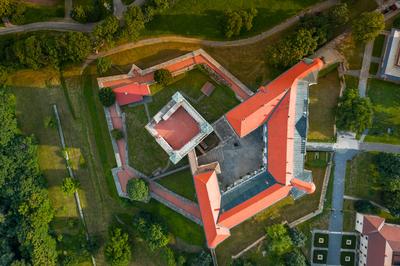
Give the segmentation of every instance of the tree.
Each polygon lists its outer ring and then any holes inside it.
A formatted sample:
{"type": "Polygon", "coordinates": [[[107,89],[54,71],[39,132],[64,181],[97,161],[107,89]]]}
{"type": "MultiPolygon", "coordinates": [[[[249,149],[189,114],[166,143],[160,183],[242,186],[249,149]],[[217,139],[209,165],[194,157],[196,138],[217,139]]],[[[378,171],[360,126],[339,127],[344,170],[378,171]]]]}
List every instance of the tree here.
{"type": "Polygon", "coordinates": [[[85,7],[81,5],[78,5],[74,7],[71,12],[71,17],[75,20],[81,23],[85,23],[88,22],[88,18],[87,11],[85,7]]]}
{"type": "Polygon", "coordinates": [[[290,35],[273,46],[270,46],[267,53],[269,60],[269,64],[275,67],[280,68],[286,68],[292,66],[307,55],[314,53],[317,47],[317,39],[313,35],[313,31],[311,30],[301,28],[293,34],[290,35]]]}
{"type": "Polygon", "coordinates": [[[400,155],[398,154],[386,153],[378,153],[378,154],[374,156],[374,161],[377,167],[379,174],[383,177],[387,179],[400,178],[400,155]]]}
{"type": "Polygon", "coordinates": [[[287,228],[282,224],[276,224],[266,228],[267,243],[267,247],[269,251],[278,256],[280,256],[288,252],[293,246],[293,244],[288,232],[287,228]]]}
{"type": "Polygon", "coordinates": [[[155,223],[150,225],[149,229],[146,231],[145,238],[151,250],[153,251],[157,249],[165,246],[169,243],[169,239],[168,234],[165,229],[161,224],[155,223]]]}
{"type": "Polygon", "coordinates": [[[172,80],[172,75],[170,71],[166,69],[159,69],[154,72],[154,80],[158,83],[164,86],[168,85],[172,80]]]}
{"type": "Polygon", "coordinates": [[[116,140],[120,140],[120,139],[124,138],[124,136],[123,131],[122,131],[119,129],[113,129],[111,132],[112,137],[116,140]]]}
{"type": "MultiPolygon", "coordinates": [[[[0,102],[0,119],[1,123],[0,132],[0,146],[5,146],[14,136],[17,132],[17,122],[15,114],[16,102],[15,96],[6,92],[5,89],[0,87],[0,99],[2,99],[0,102]]],[[[1,187],[1,181],[0,184],[1,187]]]]}
{"type": "Polygon", "coordinates": [[[70,32],[57,36],[56,42],[60,64],[63,65],[70,63],[78,63],[86,59],[92,49],[91,42],[88,36],[80,32],[70,32]]]}
{"type": "Polygon", "coordinates": [[[195,257],[190,265],[193,266],[211,266],[213,261],[211,256],[209,252],[202,251],[201,253],[197,253],[199,254],[195,257]]]}
{"type": "Polygon", "coordinates": [[[343,25],[347,23],[349,21],[350,17],[350,11],[346,3],[341,4],[337,5],[330,9],[328,15],[332,23],[338,24],[339,25],[343,25]]]}
{"type": "Polygon", "coordinates": [[[354,204],[355,210],[360,213],[369,214],[376,214],[378,210],[378,208],[370,203],[368,200],[356,200],[354,204]]]}
{"type": "Polygon", "coordinates": [[[383,14],[377,11],[371,12],[365,12],[361,14],[358,18],[354,20],[352,27],[353,36],[357,41],[364,42],[370,41],[377,37],[380,33],[385,27],[385,23],[383,14]]]}
{"type": "Polygon", "coordinates": [[[236,36],[240,34],[242,28],[243,22],[241,15],[237,12],[229,10],[225,13],[225,27],[224,32],[225,30],[225,35],[228,39],[229,38],[233,36],[236,36]]]}
{"type": "Polygon", "coordinates": [[[307,239],[306,235],[302,232],[294,228],[292,228],[289,230],[289,234],[292,241],[294,245],[294,246],[299,247],[303,247],[305,244],[307,240],[307,239]]]}
{"type": "Polygon", "coordinates": [[[299,250],[296,249],[286,255],[285,257],[286,263],[287,266],[307,266],[306,258],[304,256],[299,250]]]}
{"type": "Polygon", "coordinates": [[[75,193],[75,192],[79,187],[80,186],[79,181],[71,177],[67,177],[63,179],[63,181],[61,189],[65,194],[71,195],[75,193]]]}
{"type": "Polygon", "coordinates": [[[6,67],[1,65],[0,66],[0,86],[1,86],[7,81],[8,75],[8,71],[6,67]]]}
{"type": "Polygon", "coordinates": [[[257,9],[253,8],[252,8],[248,11],[247,12],[242,10],[240,13],[241,13],[242,20],[244,29],[247,31],[249,31],[252,29],[253,25],[253,19],[257,16],[258,12],[257,9]]]}
{"type": "Polygon", "coordinates": [[[45,60],[46,56],[42,48],[42,41],[34,35],[25,39],[15,42],[13,49],[16,56],[19,62],[23,65],[36,70],[45,65],[45,60]]]}
{"type": "Polygon", "coordinates": [[[106,73],[112,66],[112,62],[110,58],[106,57],[101,57],[96,60],[97,73],[100,75],[102,75],[106,73]]]}
{"type": "Polygon", "coordinates": [[[111,231],[110,238],[106,245],[105,250],[105,256],[112,266],[121,266],[128,265],[131,258],[131,253],[130,246],[128,240],[128,234],[123,232],[120,228],[116,228],[111,231]]]}
{"type": "Polygon", "coordinates": [[[112,89],[108,87],[106,87],[100,89],[98,94],[99,96],[100,102],[104,105],[102,106],[108,107],[112,106],[115,103],[116,97],[112,89]]]}
{"type": "Polygon", "coordinates": [[[131,40],[137,40],[139,36],[141,31],[144,29],[145,25],[145,17],[140,7],[133,5],[128,8],[128,9],[124,14],[124,18],[125,24],[123,28],[123,35],[127,38],[131,40]]]}
{"type": "Polygon", "coordinates": [[[14,0],[1,0],[0,3],[0,17],[5,17],[10,15],[11,14],[13,10],[14,0]]]}
{"type": "Polygon", "coordinates": [[[143,179],[135,178],[130,180],[129,179],[127,186],[127,191],[129,198],[136,201],[140,201],[144,202],[148,200],[149,196],[149,189],[147,184],[143,179]]]}
{"type": "Polygon", "coordinates": [[[108,16],[108,17],[96,26],[93,31],[93,35],[96,47],[99,48],[106,44],[112,45],[116,36],[119,31],[119,20],[114,16],[108,16]]]}
{"type": "Polygon", "coordinates": [[[371,126],[372,122],[372,106],[370,100],[367,98],[361,98],[358,94],[358,90],[349,88],[345,90],[344,95],[339,99],[339,101],[336,115],[337,121],[337,127],[342,130],[350,131],[354,132],[361,133],[367,128],[371,126]]]}

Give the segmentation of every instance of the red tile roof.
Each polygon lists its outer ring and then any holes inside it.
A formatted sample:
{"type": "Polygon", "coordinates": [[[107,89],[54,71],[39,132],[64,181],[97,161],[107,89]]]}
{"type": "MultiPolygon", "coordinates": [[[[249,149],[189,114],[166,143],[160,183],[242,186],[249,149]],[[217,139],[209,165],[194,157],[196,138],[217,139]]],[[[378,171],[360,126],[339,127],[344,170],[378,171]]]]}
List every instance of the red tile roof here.
{"type": "Polygon", "coordinates": [[[137,102],[143,100],[143,96],[146,96],[151,94],[148,84],[131,83],[130,84],[124,85],[113,89],[114,94],[115,93],[117,102],[120,106],[129,104],[137,102]]]}
{"type": "Polygon", "coordinates": [[[292,180],[291,178],[291,183],[293,186],[306,192],[309,194],[314,193],[316,189],[315,184],[312,182],[308,182],[301,180],[297,178],[293,178],[292,180]]]}
{"type": "Polygon", "coordinates": [[[394,263],[393,259],[398,259],[393,257],[394,252],[399,253],[400,251],[400,225],[386,224],[385,219],[377,216],[368,215],[364,215],[363,222],[363,227],[362,234],[367,235],[368,237],[367,264],[367,266],[384,265],[391,265],[394,263]]]}
{"type": "Polygon", "coordinates": [[[280,200],[288,196],[291,188],[291,186],[283,186],[279,184],[275,184],[253,197],[240,204],[229,210],[221,214],[218,220],[218,224],[225,227],[229,228],[229,229],[239,224],[280,200]]]}
{"type": "Polygon", "coordinates": [[[206,235],[207,243],[209,248],[214,248],[225,239],[231,235],[228,229],[216,224],[220,210],[221,196],[218,184],[217,176],[215,171],[206,171],[208,172],[201,173],[194,176],[194,181],[200,209],[203,223],[203,227],[206,235]]]}

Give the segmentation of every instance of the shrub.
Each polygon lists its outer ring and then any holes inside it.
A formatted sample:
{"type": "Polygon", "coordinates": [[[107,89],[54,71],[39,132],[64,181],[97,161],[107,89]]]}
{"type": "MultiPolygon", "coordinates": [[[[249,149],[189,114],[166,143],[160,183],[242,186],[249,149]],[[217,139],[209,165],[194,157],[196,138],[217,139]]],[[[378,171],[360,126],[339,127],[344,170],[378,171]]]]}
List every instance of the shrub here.
{"type": "Polygon", "coordinates": [[[370,203],[369,201],[365,200],[357,200],[356,202],[355,200],[354,206],[356,211],[361,213],[368,214],[376,214],[378,210],[378,208],[370,203]]]}
{"type": "Polygon", "coordinates": [[[332,9],[331,8],[328,14],[329,17],[333,24],[334,23],[339,25],[343,25],[345,24],[349,21],[350,17],[350,11],[346,3],[345,3],[334,6],[332,9]]]}
{"type": "Polygon", "coordinates": [[[337,117],[337,127],[342,130],[350,131],[358,133],[362,133],[365,129],[371,126],[372,122],[372,106],[370,100],[367,98],[361,98],[358,94],[358,90],[349,88],[345,90],[344,94],[339,100],[336,117],[337,117]]]}
{"type": "Polygon", "coordinates": [[[148,184],[142,179],[135,178],[130,180],[129,179],[127,186],[127,191],[129,198],[136,201],[140,201],[145,202],[148,200],[149,196],[149,191],[148,184]]]}
{"type": "Polygon", "coordinates": [[[299,247],[303,247],[305,244],[307,240],[307,239],[306,235],[302,232],[294,228],[291,228],[289,231],[290,238],[291,238],[294,245],[294,246],[299,247]]]}
{"type": "Polygon", "coordinates": [[[79,181],[71,177],[68,177],[64,178],[61,189],[64,193],[70,195],[74,194],[74,193],[79,187],[79,181]]]}
{"type": "Polygon", "coordinates": [[[211,256],[209,252],[202,251],[202,252],[197,255],[193,260],[191,264],[191,266],[208,266],[212,265],[213,261],[211,256]]]}
{"type": "Polygon", "coordinates": [[[131,257],[131,253],[130,246],[128,240],[128,234],[123,232],[120,228],[116,228],[110,232],[110,238],[106,245],[105,250],[105,254],[106,258],[112,266],[124,266],[129,264],[131,257]]]}
{"type": "Polygon", "coordinates": [[[112,66],[112,62],[110,58],[106,57],[101,57],[96,60],[97,73],[100,75],[102,75],[106,73],[112,66]]]}
{"type": "MultiPolygon", "coordinates": [[[[134,218],[133,226],[135,230],[139,233],[140,237],[144,239],[148,245],[151,250],[153,251],[162,247],[166,246],[169,242],[168,232],[165,226],[159,222],[154,219],[150,214],[145,213],[141,213],[134,218]]],[[[166,254],[169,256],[171,254],[166,254]]]]}
{"type": "Polygon", "coordinates": [[[293,248],[293,243],[288,233],[288,231],[286,227],[282,224],[276,224],[266,228],[266,234],[269,241],[267,243],[267,247],[269,251],[278,256],[280,256],[286,253],[293,248]]]}
{"type": "Polygon", "coordinates": [[[114,128],[111,132],[112,137],[116,140],[120,140],[120,139],[124,138],[124,135],[122,131],[118,129],[114,128]]]}
{"type": "Polygon", "coordinates": [[[286,262],[286,265],[293,266],[307,266],[306,258],[304,256],[299,250],[296,249],[291,252],[287,254],[286,254],[285,258],[286,262]]]}
{"type": "Polygon", "coordinates": [[[6,83],[8,76],[8,69],[4,66],[0,65],[0,86],[4,84],[5,83],[6,83]]]}
{"type": "Polygon", "coordinates": [[[385,27],[384,15],[376,11],[371,12],[365,12],[361,14],[359,18],[354,21],[352,27],[353,36],[357,41],[364,42],[370,41],[377,37],[380,33],[385,27]]]}
{"type": "Polygon", "coordinates": [[[57,127],[57,123],[55,118],[52,116],[48,116],[44,118],[44,122],[45,128],[49,128],[53,129],[57,127]]]}
{"type": "Polygon", "coordinates": [[[112,106],[115,103],[116,97],[114,93],[111,88],[105,87],[107,88],[101,88],[98,93],[100,101],[103,105],[103,106],[108,107],[112,106]]]}
{"type": "Polygon", "coordinates": [[[249,31],[252,29],[253,25],[253,20],[254,18],[257,14],[257,10],[253,8],[248,11],[243,10],[237,11],[233,11],[229,10],[225,13],[224,32],[226,37],[229,38],[233,36],[241,35],[239,34],[244,31],[249,31]]]}
{"type": "Polygon", "coordinates": [[[172,75],[170,71],[166,69],[158,69],[160,70],[156,70],[154,74],[154,80],[158,83],[165,86],[166,85],[168,85],[172,80],[172,75]]]}

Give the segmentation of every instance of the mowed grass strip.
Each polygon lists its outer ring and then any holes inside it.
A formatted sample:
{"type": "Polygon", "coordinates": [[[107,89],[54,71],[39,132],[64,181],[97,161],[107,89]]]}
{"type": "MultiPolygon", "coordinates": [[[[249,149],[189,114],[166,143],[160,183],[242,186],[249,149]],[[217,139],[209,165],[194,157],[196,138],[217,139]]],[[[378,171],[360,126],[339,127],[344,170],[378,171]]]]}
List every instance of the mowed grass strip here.
{"type": "Polygon", "coordinates": [[[345,186],[345,194],[347,195],[356,197],[381,203],[381,195],[380,195],[382,187],[381,186],[378,173],[373,161],[374,153],[363,152],[357,155],[350,161],[347,164],[345,186]]]}
{"type": "Polygon", "coordinates": [[[288,0],[266,0],[262,1],[252,0],[247,1],[235,0],[230,1],[224,0],[204,0],[200,1],[192,0],[178,1],[170,8],[160,14],[156,15],[152,21],[146,25],[145,35],[180,34],[178,35],[195,36],[211,39],[224,39],[223,26],[224,13],[228,7],[232,10],[238,10],[254,8],[258,9],[258,13],[253,22],[253,27],[250,32],[241,34],[239,37],[243,37],[257,34],[268,29],[293,16],[308,7],[319,2],[316,0],[306,0],[302,1],[288,0]]]}
{"type": "Polygon", "coordinates": [[[383,48],[386,36],[381,34],[382,35],[377,35],[379,36],[375,38],[374,42],[373,51],[372,55],[375,57],[381,57],[383,54],[383,48]]]}
{"type": "Polygon", "coordinates": [[[374,114],[373,117],[373,123],[365,140],[369,142],[378,142],[394,144],[400,144],[400,85],[380,80],[370,79],[368,83],[368,88],[367,93],[373,105],[374,114]]]}
{"type": "Polygon", "coordinates": [[[309,97],[310,101],[309,106],[309,128],[308,139],[311,141],[321,141],[334,142],[335,140],[334,130],[335,120],[335,112],[337,105],[340,92],[340,82],[338,76],[337,70],[333,69],[332,71],[326,74],[318,80],[318,84],[314,85],[309,88],[309,97]]]}
{"type": "Polygon", "coordinates": [[[63,0],[48,0],[40,1],[34,1],[24,0],[26,1],[21,1],[20,5],[25,5],[26,9],[21,20],[19,24],[25,24],[44,21],[53,20],[64,18],[64,9],[65,5],[63,0]]]}

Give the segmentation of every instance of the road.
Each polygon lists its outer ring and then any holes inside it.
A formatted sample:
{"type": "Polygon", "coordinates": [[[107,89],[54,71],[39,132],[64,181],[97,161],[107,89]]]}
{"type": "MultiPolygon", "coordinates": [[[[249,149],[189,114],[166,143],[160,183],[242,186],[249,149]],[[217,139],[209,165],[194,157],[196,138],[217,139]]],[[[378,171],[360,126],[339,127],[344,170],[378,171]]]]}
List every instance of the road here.
{"type": "MultiPolygon", "coordinates": [[[[297,15],[292,17],[272,28],[255,36],[249,38],[232,41],[204,41],[194,38],[188,38],[176,36],[169,36],[150,39],[155,43],[174,41],[183,42],[190,42],[203,43],[210,46],[235,46],[246,45],[254,43],[264,39],[274,34],[290,27],[297,23],[302,16],[307,13],[312,13],[319,12],[331,7],[339,2],[338,0],[327,0],[311,7],[307,10],[302,12],[297,15]]],[[[72,23],[66,22],[39,22],[30,24],[10,27],[0,29],[0,35],[11,34],[9,33],[26,32],[40,30],[71,31],[89,32],[93,30],[94,24],[87,25],[87,24],[72,23]]],[[[114,0],[114,6],[117,9],[116,14],[121,13],[121,0],[114,0]]],[[[143,4],[144,1],[139,1],[133,4],[143,4]]],[[[130,48],[137,47],[134,46],[130,48]]]]}

